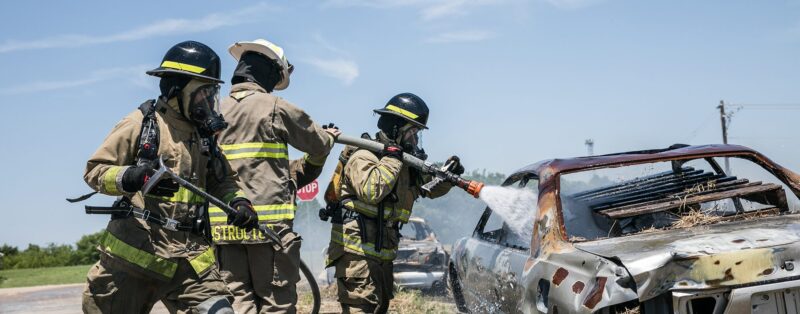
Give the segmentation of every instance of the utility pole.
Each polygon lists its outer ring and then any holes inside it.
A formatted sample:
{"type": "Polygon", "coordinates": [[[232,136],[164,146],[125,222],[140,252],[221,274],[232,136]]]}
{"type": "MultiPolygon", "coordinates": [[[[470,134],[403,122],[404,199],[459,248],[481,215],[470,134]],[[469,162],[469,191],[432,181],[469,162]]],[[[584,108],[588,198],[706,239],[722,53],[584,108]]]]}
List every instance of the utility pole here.
{"type": "MultiPolygon", "coordinates": [[[[722,133],[723,144],[728,144],[727,131],[727,127],[728,125],[725,110],[725,105],[723,100],[720,100],[720,104],[717,108],[720,110],[720,114],[722,133]]],[[[729,161],[727,157],[724,158],[725,169],[726,173],[730,173],[729,161]]]]}
{"type": "Polygon", "coordinates": [[[593,139],[586,139],[585,142],[587,149],[588,156],[593,156],[593,149],[594,143],[593,139]]]}

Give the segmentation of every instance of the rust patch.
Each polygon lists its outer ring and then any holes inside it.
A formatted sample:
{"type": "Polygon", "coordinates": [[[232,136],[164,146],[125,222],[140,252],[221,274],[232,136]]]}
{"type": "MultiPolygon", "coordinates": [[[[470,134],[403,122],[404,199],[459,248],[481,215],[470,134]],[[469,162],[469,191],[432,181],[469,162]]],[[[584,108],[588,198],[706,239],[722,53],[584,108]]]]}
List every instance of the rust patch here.
{"type": "Polygon", "coordinates": [[[720,263],[720,261],[718,260],[714,262],[715,265],[719,265],[720,263]]]}
{"type": "Polygon", "coordinates": [[[773,268],[767,268],[769,269],[765,269],[763,272],[762,271],[760,275],[762,276],[766,276],[772,274],[774,270],[773,268]]]}
{"type": "Polygon", "coordinates": [[[737,239],[732,241],[734,243],[742,243],[746,241],[743,239],[737,239]]]}
{"type": "Polygon", "coordinates": [[[587,295],[583,303],[584,306],[590,309],[594,309],[598,303],[602,300],[603,293],[605,288],[606,280],[607,282],[607,277],[597,277],[595,285],[593,286],[591,290],[587,295]]]}
{"type": "Polygon", "coordinates": [[[585,284],[581,281],[576,281],[572,286],[572,291],[576,294],[580,294],[583,290],[585,286],[585,284]]]}
{"type": "Polygon", "coordinates": [[[568,275],[569,273],[567,270],[562,267],[559,267],[555,273],[552,278],[552,282],[555,286],[559,286],[568,275]]]}
{"type": "Polygon", "coordinates": [[[738,261],[734,264],[736,265],[740,265],[743,261],[738,261]]]}

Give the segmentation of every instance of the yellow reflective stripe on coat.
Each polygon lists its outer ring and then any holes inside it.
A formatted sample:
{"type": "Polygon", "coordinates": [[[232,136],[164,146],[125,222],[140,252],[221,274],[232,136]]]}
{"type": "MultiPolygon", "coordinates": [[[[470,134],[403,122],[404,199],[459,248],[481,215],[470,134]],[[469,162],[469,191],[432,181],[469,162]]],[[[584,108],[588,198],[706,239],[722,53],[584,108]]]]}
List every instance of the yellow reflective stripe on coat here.
{"type": "MultiPolygon", "coordinates": [[[[342,202],[342,204],[347,209],[361,213],[366,215],[371,218],[377,217],[377,209],[378,209],[376,205],[368,204],[357,200],[348,199],[342,202]]],[[[392,207],[386,206],[384,209],[384,219],[388,219],[391,218],[392,212],[392,207]]]]}
{"type": "Polygon", "coordinates": [[[177,263],[157,256],[155,254],[140,250],[126,243],[109,232],[105,230],[101,237],[100,246],[105,252],[148,270],[159,274],[171,279],[174,275],[177,269],[177,263]]]}
{"type": "Polygon", "coordinates": [[[385,261],[390,261],[394,259],[396,255],[395,250],[389,249],[383,249],[379,252],[376,250],[374,244],[370,243],[362,243],[359,236],[352,236],[341,232],[337,230],[331,230],[331,241],[355,252],[376,257],[385,261]]]}
{"type": "Polygon", "coordinates": [[[210,267],[215,265],[215,256],[213,248],[209,248],[201,254],[188,261],[197,274],[200,275],[210,267]]]}
{"type": "Polygon", "coordinates": [[[288,146],[284,143],[253,142],[251,143],[242,143],[219,145],[223,150],[225,155],[228,160],[247,158],[265,158],[288,159],[288,146]]]}
{"type": "Polygon", "coordinates": [[[168,68],[176,69],[190,72],[195,73],[201,73],[205,71],[205,68],[193,65],[178,62],[172,61],[164,61],[161,65],[161,67],[168,68]]]}
{"type": "Polygon", "coordinates": [[[415,114],[411,112],[396,106],[390,104],[385,108],[388,110],[396,112],[400,114],[409,118],[414,119],[418,118],[418,115],[415,114]]]}
{"type": "Polygon", "coordinates": [[[200,204],[205,202],[203,197],[195,194],[189,190],[183,187],[179,187],[179,189],[172,197],[160,196],[153,195],[147,194],[146,197],[150,198],[159,199],[163,201],[191,204],[200,204]]]}
{"type": "Polygon", "coordinates": [[[118,190],[116,180],[119,173],[124,167],[122,166],[111,166],[105,173],[103,176],[103,189],[106,193],[111,194],[119,194],[122,192],[118,190]]]}
{"type": "MultiPolygon", "coordinates": [[[[294,219],[297,206],[293,204],[276,204],[272,205],[255,205],[253,206],[258,216],[259,221],[265,221],[288,220],[294,219]]],[[[209,207],[209,221],[213,224],[227,224],[227,215],[220,207],[209,207]]]]}

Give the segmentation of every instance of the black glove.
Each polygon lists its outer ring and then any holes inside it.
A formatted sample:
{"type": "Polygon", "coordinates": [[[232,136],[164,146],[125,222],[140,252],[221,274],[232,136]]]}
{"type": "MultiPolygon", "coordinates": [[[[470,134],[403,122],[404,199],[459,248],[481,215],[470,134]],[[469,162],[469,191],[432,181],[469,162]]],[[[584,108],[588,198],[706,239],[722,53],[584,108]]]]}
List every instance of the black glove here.
{"type": "Polygon", "coordinates": [[[399,146],[394,144],[385,144],[383,149],[381,153],[381,157],[387,157],[394,158],[400,160],[402,160],[403,153],[403,149],[399,146]]]}
{"type": "Polygon", "coordinates": [[[249,231],[258,227],[258,216],[249,200],[242,198],[236,198],[230,202],[231,207],[235,208],[237,212],[228,215],[227,223],[245,229],[249,231]]]}
{"type": "MultiPolygon", "coordinates": [[[[123,174],[121,182],[123,190],[130,193],[139,192],[155,172],[155,169],[149,166],[130,166],[123,174]]],[[[179,184],[170,178],[163,178],[147,193],[153,195],[171,197],[179,190],[179,184]]]]}
{"type": "Polygon", "coordinates": [[[334,129],[338,130],[339,129],[338,126],[337,126],[333,123],[329,123],[326,125],[322,125],[322,128],[325,129],[331,128],[334,129]]]}
{"type": "Polygon", "coordinates": [[[459,157],[454,155],[449,158],[448,159],[445,163],[446,164],[451,163],[447,170],[449,172],[457,175],[461,175],[465,172],[465,168],[463,166],[460,162],[460,158],[459,157]]]}

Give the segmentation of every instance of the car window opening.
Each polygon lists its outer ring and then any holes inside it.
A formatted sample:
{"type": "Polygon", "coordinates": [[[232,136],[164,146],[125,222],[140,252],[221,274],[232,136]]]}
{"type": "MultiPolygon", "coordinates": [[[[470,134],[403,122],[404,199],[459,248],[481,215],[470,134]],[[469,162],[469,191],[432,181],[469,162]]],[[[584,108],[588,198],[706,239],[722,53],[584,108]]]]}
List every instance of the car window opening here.
{"type": "Polygon", "coordinates": [[[716,158],[670,161],[592,170],[562,175],[560,180],[562,213],[567,233],[571,241],[582,241],[621,236],[667,229],[686,228],[729,221],[754,219],[760,217],[777,215],[797,209],[797,198],[783,186],[781,182],[762,168],[744,159],[730,158],[737,161],[734,174],[727,174],[720,168],[716,158]]]}

